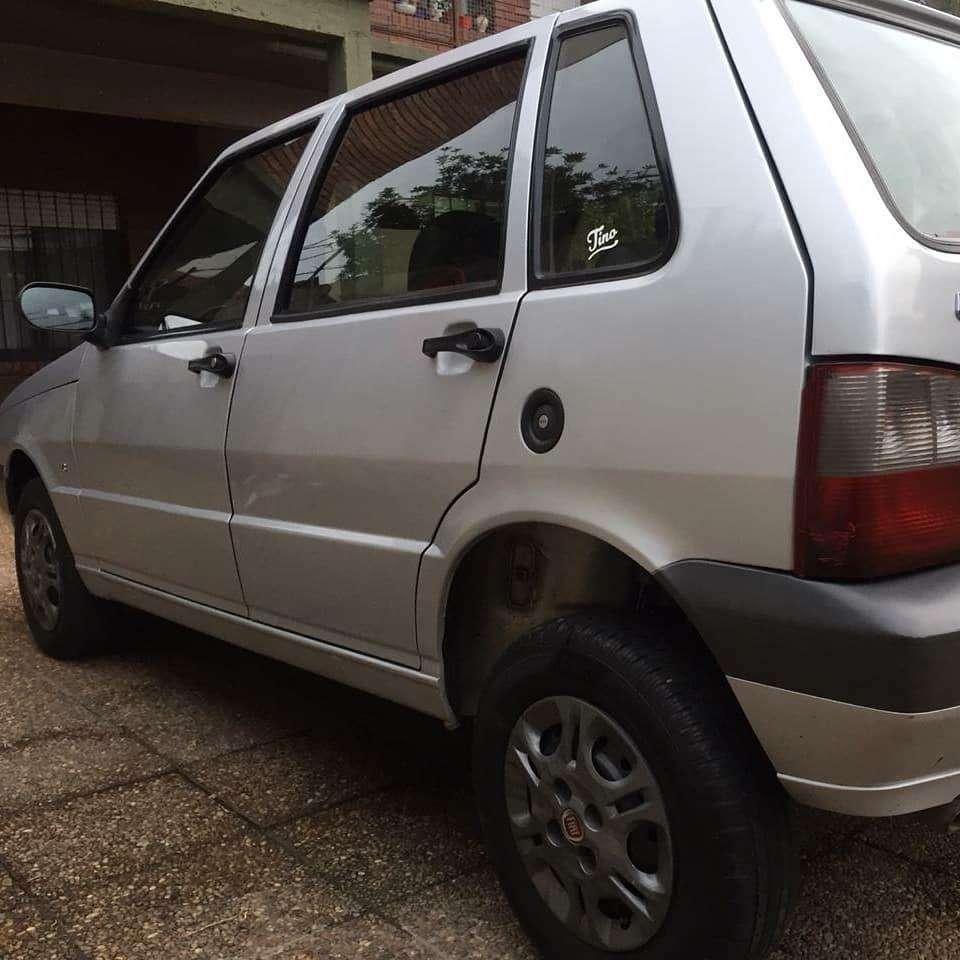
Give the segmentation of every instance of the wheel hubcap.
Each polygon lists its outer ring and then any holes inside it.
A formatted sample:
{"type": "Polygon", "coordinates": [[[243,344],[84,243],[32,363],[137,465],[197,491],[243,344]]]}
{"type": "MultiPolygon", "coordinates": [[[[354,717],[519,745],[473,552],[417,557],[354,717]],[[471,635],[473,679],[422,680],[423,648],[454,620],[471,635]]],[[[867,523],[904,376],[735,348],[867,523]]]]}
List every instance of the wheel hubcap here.
{"type": "Polygon", "coordinates": [[[512,730],[506,763],[507,808],[514,838],[530,879],[551,911],[579,938],[595,946],[615,951],[635,950],[650,940],[664,922],[671,898],[674,866],[668,821],[658,783],[635,742],[608,714],[578,698],[559,696],[538,701],[526,710],[512,730]]]}
{"type": "Polygon", "coordinates": [[[61,575],[54,536],[48,520],[38,509],[28,511],[23,523],[19,555],[21,579],[25,599],[34,617],[43,629],[49,631],[55,628],[59,619],[62,596],[61,575]]]}

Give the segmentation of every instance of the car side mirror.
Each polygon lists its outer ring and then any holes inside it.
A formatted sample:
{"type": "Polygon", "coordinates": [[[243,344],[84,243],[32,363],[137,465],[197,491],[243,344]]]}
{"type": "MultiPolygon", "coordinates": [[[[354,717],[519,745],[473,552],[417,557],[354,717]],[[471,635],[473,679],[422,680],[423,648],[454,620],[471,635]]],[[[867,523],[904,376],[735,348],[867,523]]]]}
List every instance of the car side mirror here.
{"type": "Polygon", "coordinates": [[[34,328],[50,332],[77,333],[89,334],[97,326],[97,316],[92,293],[85,288],[63,284],[47,283],[31,283],[24,287],[18,295],[18,305],[23,316],[34,328]]]}

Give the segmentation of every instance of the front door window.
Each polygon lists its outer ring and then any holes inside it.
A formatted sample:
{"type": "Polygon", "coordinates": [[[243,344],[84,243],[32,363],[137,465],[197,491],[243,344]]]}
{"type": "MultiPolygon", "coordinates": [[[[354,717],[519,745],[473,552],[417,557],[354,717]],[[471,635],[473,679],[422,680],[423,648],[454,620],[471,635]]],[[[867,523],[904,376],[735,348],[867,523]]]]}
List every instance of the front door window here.
{"type": "Polygon", "coordinates": [[[213,177],[206,189],[192,200],[166,237],[139,279],[137,297],[126,320],[124,334],[127,339],[199,328],[221,329],[241,326],[257,264],[280,202],[311,134],[306,134],[230,162],[213,177]]]}

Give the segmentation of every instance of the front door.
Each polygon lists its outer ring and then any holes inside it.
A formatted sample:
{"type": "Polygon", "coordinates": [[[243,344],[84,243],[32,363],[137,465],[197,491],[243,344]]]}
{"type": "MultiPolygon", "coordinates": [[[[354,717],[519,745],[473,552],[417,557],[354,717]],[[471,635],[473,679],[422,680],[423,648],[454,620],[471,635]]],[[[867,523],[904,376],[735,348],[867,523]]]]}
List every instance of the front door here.
{"type": "Polygon", "coordinates": [[[465,67],[430,73],[380,97],[346,104],[323,165],[304,195],[303,212],[291,242],[275,307],[248,336],[230,422],[226,455],[236,513],[232,525],[240,574],[251,618],[408,665],[418,665],[413,608],[418,562],[446,508],[477,476],[484,434],[509,332],[525,285],[524,235],[529,173],[519,161],[531,148],[537,95],[522,96],[527,59],[535,75],[541,68],[550,24],[532,24],[508,46],[491,40],[465,67]]]}
{"type": "Polygon", "coordinates": [[[305,132],[242,154],[214,168],[184,205],[135,278],[119,344],[105,351],[88,345],[82,362],[75,438],[81,491],[79,516],[73,546],[80,562],[186,598],[237,612],[245,612],[229,532],[231,507],[223,452],[235,364],[240,355],[244,328],[254,318],[257,304],[247,305],[258,264],[281,200],[310,136],[305,132]]]}

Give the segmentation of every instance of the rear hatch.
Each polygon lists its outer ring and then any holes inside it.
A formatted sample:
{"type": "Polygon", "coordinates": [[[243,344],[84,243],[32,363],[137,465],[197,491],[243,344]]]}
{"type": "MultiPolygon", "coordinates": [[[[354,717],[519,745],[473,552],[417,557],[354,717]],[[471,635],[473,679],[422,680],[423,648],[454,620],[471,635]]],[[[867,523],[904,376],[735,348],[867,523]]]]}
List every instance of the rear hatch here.
{"type": "MultiPolygon", "coordinates": [[[[896,19],[879,19],[801,0],[786,0],[786,9],[811,60],[891,211],[914,238],[949,252],[960,253],[960,45],[946,18],[933,17],[919,4],[904,4],[896,19]]],[[[885,4],[887,12],[898,7],[885,4]]]]}

